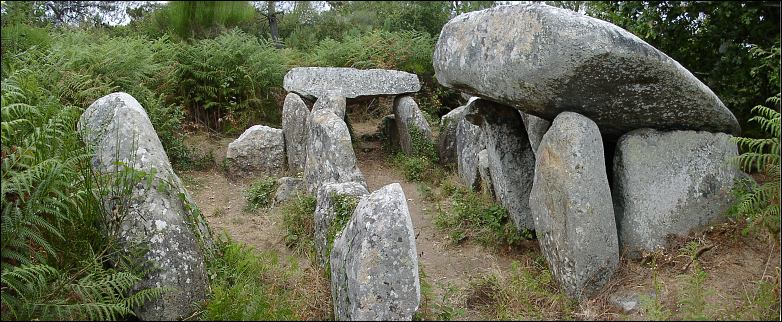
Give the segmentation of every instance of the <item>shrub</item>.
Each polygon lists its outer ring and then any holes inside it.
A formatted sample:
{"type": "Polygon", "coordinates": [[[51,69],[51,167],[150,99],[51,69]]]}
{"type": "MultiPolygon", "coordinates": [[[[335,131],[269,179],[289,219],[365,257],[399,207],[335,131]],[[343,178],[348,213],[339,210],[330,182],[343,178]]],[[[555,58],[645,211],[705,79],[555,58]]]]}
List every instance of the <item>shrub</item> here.
{"type": "Polygon", "coordinates": [[[266,177],[255,180],[245,192],[245,196],[247,201],[247,210],[251,211],[255,211],[261,208],[265,208],[271,205],[273,200],[276,186],[276,180],[271,177],[266,177]]]}
{"type": "Polygon", "coordinates": [[[308,195],[304,195],[290,201],[281,209],[283,223],[286,233],[285,240],[286,246],[293,249],[295,253],[302,254],[306,254],[312,251],[314,246],[314,214],[316,206],[316,200],[314,196],[308,195]]]}
{"type": "MultiPolygon", "coordinates": [[[[768,107],[758,105],[752,109],[752,112],[758,114],[749,120],[759,123],[762,130],[770,135],[770,138],[763,139],[745,138],[739,137],[733,138],[740,148],[747,151],[733,160],[741,170],[749,173],[758,170],[770,180],[759,185],[752,180],[748,189],[742,189],[740,184],[736,191],[738,196],[737,200],[731,211],[735,216],[746,216],[749,224],[745,233],[760,227],[765,227],[774,234],[779,233],[780,217],[780,113],[768,107]]],[[[778,106],[780,102],[780,93],[774,96],[767,101],[778,106]]]]}
{"type": "MultiPolygon", "coordinates": [[[[327,242],[326,247],[327,251],[326,258],[330,258],[330,254],[333,247],[333,243],[338,234],[342,232],[352,216],[354,211],[358,204],[359,200],[358,196],[344,195],[334,195],[332,197],[334,201],[333,208],[334,216],[327,232],[327,242]]],[[[330,265],[328,265],[329,269],[330,265]]]]}

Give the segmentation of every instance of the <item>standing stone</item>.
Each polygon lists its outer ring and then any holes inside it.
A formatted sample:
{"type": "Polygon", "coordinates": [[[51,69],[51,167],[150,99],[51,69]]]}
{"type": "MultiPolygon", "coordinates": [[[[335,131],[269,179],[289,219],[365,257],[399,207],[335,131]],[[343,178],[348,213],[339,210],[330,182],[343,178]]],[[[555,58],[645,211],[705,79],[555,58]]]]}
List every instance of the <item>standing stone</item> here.
{"type": "Polygon", "coordinates": [[[380,132],[385,139],[391,151],[397,151],[400,149],[399,144],[399,135],[396,123],[395,117],[392,113],[384,117],[381,121],[380,132]]]}
{"type": "Polygon", "coordinates": [[[518,229],[533,229],[534,225],[529,206],[529,196],[534,177],[535,157],[527,137],[527,133],[519,112],[514,108],[478,98],[470,107],[465,118],[474,124],[479,124],[486,140],[485,146],[488,154],[488,164],[491,175],[493,189],[499,202],[507,209],[511,218],[518,229]]]}
{"type": "Polygon", "coordinates": [[[288,165],[288,169],[295,173],[301,172],[304,168],[306,153],[305,149],[307,140],[307,132],[306,121],[309,114],[309,110],[306,105],[300,97],[293,93],[289,93],[286,97],[283,105],[282,122],[282,128],[288,165]]]}
{"type": "Polygon", "coordinates": [[[640,255],[640,251],[653,251],[656,247],[665,247],[666,235],[684,236],[694,229],[706,226],[720,220],[733,202],[731,191],[734,179],[739,173],[728,161],[738,154],[736,144],[731,142],[729,134],[689,131],[662,132],[649,129],[641,129],[625,134],[617,144],[614,161],[614,200],[620,244],[624,252],[632,257],[640,255]]]}
{"type": "Polygon", "coordinates": [[[602,288],[612,275],[619,262],[618,243],[611,194],[606,173],[601,135],[595,123],[577,113],[565,112],[557,116],[548,132],[544,136],[538,151],[534,183],[530,197],[530,205],[534,218],[536,233],[543,253],[555,278],[568,296],[581,300],[589,297],[602,288]]]}
{"type": "Polygon", "coordinates": [[[476,97],[471,97],[465,105],[452,110],[441,118],[440,123],[440,131],[438,139],[438,151],[440,163],[444,165],[455,163],[457,162],[456,133],[457,127],[459,123],[464,117],[467,111],[467,106],[478,98],[476,97]]]}
{"type": "MultiPolygon", "coordinates": [[[[321,263],[324,267],[328,263],[330,248],[328,237],[331,226],[336,216],[335,205],[338,196],[348,196],[359,197],[368,194],[366,187],[359,183],[353,182],[346,182],[344,183],[335,183],[327,184],[319,188],[316,195],[316,208],[314,216],[315,220],[315,230],[314,234],[315,240],[315,246],[321,263]]],[[[336,230],[336,233],[341,232],[345,227],[336,230]]],[[[347,216],[353,216],[351,211],[347,216]]],[[[345,220],[350,218],[341,218],[345,220]]]]}
{"type": "Polygon", "coordinates": [[[366,186],[364,178],[358,167],[350,136],[345,122],[329,109],[312,110],[308,133],[307,154],[304,173],[308,193],[314,194],[320,186],[329,183],[349,182],[354,181],[366,186]]]}
{"type": "Polygon", "coordinates": [[[324,95],[318,98],[313,106],[313,111],[324,109],[330,110],[339,117],[344,119],[346,112],[346,98],[342,96],[336,91],[326,91],[324,95]]]}
{"type": "Polygon", "coordinates": [[[478,171],[478,153],[485,148],[485,140],[482,129],[480,127],[469,122],[464,118],[458,122],[456,130],[457,166],[457,173],[464,184],[474,190],[480,189],[480,177],[478,171]]]}
{"type": "Polygon", "coordinates": [[[285,152],[283,134],[283,130],[260,125],[254,125],[246,130],[241,136],[229,144],[226,157],[229,172],[235,176],[256,176],[263,175],[276,177],[282,174],[285,169],[285,152]]]}
{"type": "Polygon", "coordinates": [[[489,157],[488,152],[485,148],[478,153],[478,167],[480,178],[480,189],[483,193],[492,197],[492,198],[496,198],[496,194],[494,190],[491,175],[489,163],[489,157]]]}
{"type": "Polygon", "coordinates": [[[415,151],[415,144],[422,144],[426,143],[431,144],[432,140],[432,135],[428,124],[417,104],[411,96],[400,96],[395,99],[393,107],[399,138],[401,150],[407,154],[414,154],[422,151],[415,151]],[[414,131],[418,133],[419,137],[418,139],[412,137],[414,131]],[[420,142],[413,142],[416,140],[424,140],[420,142]]]}
{"type": "Polygon", "coordinates": [[[543,136],[546,132],[550,126],[550,122],[546,120],[530,114],[520,112],[524,125],[527,131],[527,133],[533,153],[537,156],[537,149],[543,136]]]}
{"type": "Polygon", "coordinates": [[[278,187],[274,199],[275,203],[283,202],[291,199],[301,194],[304,189],[303,179],[290,177],[282,177],[277,180],[278,187]]]}
{"type": "Polygon", "coordinates": [[[563,111],[577,112],[595,121],[605,136],[616,138],[631,130],[640,128],[675,129],[693,129],[737,134],[740,129],[735,117],[711,90],[677,62],[629,32],[610,23],[567,10],[540,4],[521,4],[500,6],[459,15],[444,25],[434,51],[433,62],[436,78],[440,84],[520,109],[525,112],[550,120],[563,111]]]}
{"type": "Polygon", "coordinates": [[[109,221],[121,220],[118,233],[119,241],[126,253],[137,246],[148,248],[143,258],[154,268],[135,286],[135,290],[154,287],[172,287],[171,291],[134,309],[136,316],[142,320],[178,320],[190,316],[196,308],[192,305],[200,303],[207,298],[208,281],[204,261],[205,255],[210,254],[213,246],[208,226],[201,213],[193,210],[194,204],[178,177],[173,171],[162,145],[144,109],[134,98],[126,93],[120,92],[102,97],[89,106],[82,115],[78,123],[79,131],[84,134],[84,142],[93,149],[92,168],[98,173],[107,175],[118,173],[118,161],[131,168],[151,176],[152,180],[141,179],[136,183],[130,183],[133,191],[128,195],[101,195],[106,217],[109,221]],[[118,209],[123,217],[117,218],[118,214],[112,211],[118,209]]]}
{"type": "Polygon", "coordinates": [[[355,98],[361,96],[396,95],[416,92],[420,90],[420,83],[417,75],[401,71],[377,69],[362,70],[351,68],[317,67],[298,67],[292,69],[285,75],[283,86],[286,91],[312,98],[322,98],[328,92],[334,91],[347,98],[355,98]]]}
{"type": "Polygon", "coordinates": [[[420,303],[420,288],[418,272],[418,262],[414,232],[404,193],[398,183],[393,183],[383,187],[361,199],[348,225],[336,239],[331,254],[331,285],[335,320],[411,320],[420,303]]]}

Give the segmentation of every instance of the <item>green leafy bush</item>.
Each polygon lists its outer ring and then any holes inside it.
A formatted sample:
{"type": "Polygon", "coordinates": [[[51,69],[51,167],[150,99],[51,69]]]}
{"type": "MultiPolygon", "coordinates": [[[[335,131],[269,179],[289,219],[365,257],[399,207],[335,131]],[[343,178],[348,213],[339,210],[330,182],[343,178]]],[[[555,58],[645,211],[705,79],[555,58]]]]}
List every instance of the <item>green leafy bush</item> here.
{"type": "MultiPolygon", "coordinates": [[[[749,120],[759,123],[761,129],[770,135],[770,138],[761,139],[737,137],[733,138],[740,148],[746,151],[733,160],[742,170],[748,173],[758,171],[766,177],[767,181],[759,185],[752,181],[748,182],[748,189],[741,189],[742,185],[737,185],[737,201],[731,212],[736,216],[746,216],[749,224],[745,232],[761,227],[765,227],[774,234],[779,233],[780,221],[780,113],[768,107],[758,105],[751,110],[758,115],[749,120]]],[[[780,93],[770,98],[768,102],[778,106],[780,102],[780,93]]]]}
{"type": "Polygon", "coordinates": [[[358,204],[359,200],[358,196],[344,195],[336,195],[332,196],[334,204],[333,205],[334,216],[327,232],[326,240],[327,242],[326,246],[327,254],[326,258],[330,258],[330,254],[333,247],[333,243],[338,233],[342,232],[352,216],[354,211],[358,204]]]}
{"type": "Polygon", "coordinates": [[[247,200],[247,210],[251,211],[255,211],[261,208],[265,208],[271,205],[273,200],[276,189],[276,180],[271,177],[266,177],[255,180],[245,192],[245,196],[247,200]]]}
{"type": "Polygon", "coordinates": [[[297,254],[306,254],[312,251],[314,246],[314,214],[316,206],[316,200],[314,196],[308,195],[304,195],[290,201],[281,208],[283,223],[286,233],[285,240],[286,246],[293,249],[297,254]]]}

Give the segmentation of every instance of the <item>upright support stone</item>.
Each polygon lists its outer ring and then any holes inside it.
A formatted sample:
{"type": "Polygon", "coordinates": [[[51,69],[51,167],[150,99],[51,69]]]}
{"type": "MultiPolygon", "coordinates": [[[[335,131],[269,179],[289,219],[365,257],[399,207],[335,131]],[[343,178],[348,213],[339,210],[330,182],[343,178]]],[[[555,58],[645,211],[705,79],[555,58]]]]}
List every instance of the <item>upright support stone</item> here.
{"type": "Polygon", "coordinates": [[[534,177],[535,157],[527,137],[527,133],[519,112],[514,108],[482,99],[478,99],[471,104],[466,119],[476,125],[480,125],[486,139],[486,147],[493,188],[498,200],[508,211],[511,218],[518,229],[534,229],[533,221],[529,207],[529,196],[534,177]]]}
{"type": "Polygon", "coordinates": [[[473,97],[469,99],[468,103],[453,110],[441,118],[440,123],[440,130],[438,138],[438,144],[439,160],[442,165],[453,164],[457,162],[458,154],[456,145],[457,133],[456,133],[459,122],[463,119],[467,111],[467,106],[478,97],[473,97]]]}
{"type": "Polygon", "coordinates": [[[400,146],[403,152],[407,154],[413,154],[420,151],[415,151],[416,144],[432,143],[432,135],[428,124],[417,104],[411,96],[399,96],[395,98],[393,107],[394,111],[395,119],[399,136],[400,146]],[[411,135],[418,135],[417,139],[411,135]],[[419,140],[419,142],[414,141],[419,140]]]}
{"type": "Polygon", "coordinates": [[[287,158],[288,168],[291,172],[295,173],[303,171],[305,163],[306,153],[305,149],[307,140],[307,130],[306,121],[309,114],[309,110],[301,97],[293,93],[289,93],[286,97],[283,105],[282,128],[287,158]]]}
{"type": "Polygon", "coordinates": [[[418,270],[418,262],[414,230],[404,194],[399,183],[392,183],[362,198],[355,210],[352,218],[340,235],[336,238],[331,254],[331,286],[335,320],[411,320],[420,303],[420,288],[418,270]]]}
{"type": "MultiPolygon", "coordinates": [[[[346,214],[338,214],[335,208],[338,198],[352,197],[359,198],[369,193],[366,188],[361,184],[354,182],[346,182],[344,183],[335,183],[327,184],[319,188],[316,195],[315,226],[315,247],[321,263],[325,268],[328,263],[330,249],[333,239],[329,241],[329,238],[333,238],[345,228],[331,227],[337,216],[346,214]]],[[[352,216],[352,212],[347,214],[347,218],[338,218],[346,224],[348,219],[352,216]]]]}
{"type": "Polygon", "coordinates": [[[478,170],[480,178],[480,188],[481,192],[493,198],[496,198],[496,194],[494,190],[490,171],[488,151],[485,148],[478,153],[478,170]]]}
{"type": "Polygon", "coordinates": [[[380,132],[384,138],[385,142],[388,144],[391,151],[398,151],[400,148],[399,141],[399,132],[397,128],[395,117],[392,113],[384,117],[381,121],[380,132]]]}
{"type": "Polygon", "coordinates": [[[457,167],[457,172],[462,182],[474,190],[480,189],[480,177],[478,171],[478,153],[485,148],[485,138],[482,130],[480,127],[469,122],[464,118],[459,121],[456,131],[457,167]]]}
{"type": "Polygon", "coordinates": [[[92,160],[92,168],[101,175],[109,175],[125,171],[124,166],[146,174],[151,180],[142,179],[134,183],[128,183],[132,189],[129,195],[101,195],[107,220],[117,221],[119,242],[126,252],[138,245],[147,248],[144,258],[157,268],[149,272],[134,288],[171,287],[171,291],[134,309],[136,316],[142,320],[176,320],[188,318],[196,308],[192,305],[200,303],[207,298],[208,282],[204,261],[205,254],[210,254],[213,246],[208,226],[200,212],[195,211],[190,196],[173,170],[161,143],[144,109],[134,98],[126,93],[120,92],[104,96],[89,106],[82,115],[78,123],[79,131],[84,134],[84,142],[94,150],[95,154],[92,160]]]}
{"type": "Polygon", "coordinates": [[[313,109],[308,131],[307,155],[304,173],[308,193],[314,194],[320,186],[330,183],[350,182],[355,181],[366,187],[365,180],[358,167],[350,136],[345,122],[329,109],[313,109]]]}
{"type": "Polygon", "coordinates": [[[738,154],[736,144],[731,142],[728,134],[690,131],[678,131],[662,132],[650,129],[641,129],[624,134],[617,144],[614,160],[614,200],[620,244],[625,254],[636,258],[643,251],[650,251],[665,246],[667,235],[684,236],[694,229],[706,226],[721,220],[733,201],[732,190],[734,180],[740,173],[728,162],[738,154]]]}
{"type": "Polygon", "coordinates": [[[325,94],[317,99],[313,107],[313,111],[321,110],[323,109],[330,110],[340,118],[344,119],[346,114],[346,98],[342,96],[336,91],[326,91],[325,94]]]}
{"type": "Polygon", "coordinates": [[[576,113],[564,112],[555,118],[551,127],[542,139],[536,164],[535,177],[530,197],[530,205],[534,218],[536,233],[543,253],[555,278],[568,296],[578,299],[588,298],[602,288],[612,275],[619,262],[617,234],[611,195],[605,168],[602,139],[596,123],[576,113]]]}
{"type": "Polygon", "coordinates": [[[541,141],[543,136],[546,132],[550,126],[550,122],[546,120],[533,115],[522,112],[520,112],[525,128],[526,128],[531,147],[534,154],[537,155],[537,150],[541,141]]]}

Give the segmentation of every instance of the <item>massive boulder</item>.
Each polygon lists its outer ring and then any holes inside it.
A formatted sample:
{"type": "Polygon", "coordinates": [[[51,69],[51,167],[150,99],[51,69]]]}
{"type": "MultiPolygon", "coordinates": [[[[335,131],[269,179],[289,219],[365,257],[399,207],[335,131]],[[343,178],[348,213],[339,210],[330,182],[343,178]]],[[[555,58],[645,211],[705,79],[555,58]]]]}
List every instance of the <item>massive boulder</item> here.
{"type": "Polygon", "coordinates": [[[324,266],[328,263],[331,240],[328,238],[334,238],[336,234],[342,231],[345,227],[332,227],[335,218],[342,224],[346,224],[348,219],[352,216],[352,211],[349,213],[342,213],[347,209],[343,209],[348,201],[347,197],[353,197],[358,198],[364,195],[368,194],[366,187],[359,183],[353,182],[346,182],[342,183],[333,183],[327,184],[319,188],[316,195],[316,209],[314,215],[315,228],[314,232],[315,248],[320,260],[320,264],[324,266]]]}
{"type": "Polygon", "coordinates": [[[420,303],[420,288],[418,272],[418,262],[414,232],[404,193],[398,183],[392,183],[362,198],[355,210],[352,218],[339,236],[335,240],[330,259],[332,276],[331,280],[332,298],[334,306],[334,315],[336,320],[365,320],[369,321],[390,320],[411,320],[420,303]]]}
{"type": "Polygon", "coordinates": [[[345,122],[329,109],[312,110],[307,136],[308,140],[306,151],[307,155],[305,164],[304,175],[308,193],[315,194],[318,188],[327,183],[349,182],[354,181],[366,186],[364,178],[358,167],[349,132],[345,122]]]}
{"type": "Polygon", "coordinates": [[[649,129],[641,129],[624,134],[617,144],[614,160],[613,196],[620,242],[624,253],[632,257],[639,255],[641,251],[651,251],[664,246],[668,235],[684,236],[692,229],[703,227],[720,220],[733,201],[731,190],[735,179],[739,173],[728,161],[738,154],[736,144],[730,141],[730,136],[722,133],[683,131],[662,132],[649,129]]]}
{"type": "Polygon", "coordinates": [[[518,229],[533,229],[533,221],[529,207],[529,194],[534,179],[535,159],[520,113],[514,108],[482,99],[478,99],[471,104],[465,118],[472,123],[480,126],[485,138],[485,146],[488,157],[488,166],[490,171],[493,189],[497,199],[508,211],[511,218],[518,229]]]}
{"type": "Polygon", "coordinates": [[[263,175],[276,177],[282,174],[285,170],[285,146],[282,130],[260,125],[254,125],[246,130],[241,136],[229,144],[226,157],[229,173],[235,176],[256,176],[263,175]]]}
{"type": "Polygon", "coordinates": [[[546,132],[550,126],[550,122],[546,120],[527,113],[520,112],[524,126],[526,129],[530,144],[533,152],[537,155],[537,149],[543,136],[546,132]]]}
{"type": "Polygon", "coordinates": [[[306,154],[305,150],[307,139],[307,132],[306,121],[309,114],[309,110],[299,95],[290,92],[286,97],[283,105],[282,122],[282,128],[287,159],[288,169],[295,173],[302,171],[304,167],[306,154]]]}
{"type": "Polygon", "coordinates": [[[680,64],[634,35],[610,23],[567,10],[540,4],[504,5],[463,14],[451,20],[443,27],[432,60],[439,84],[518,108],[527,113],[551,120],[562,111],[577,112],[595,121],[605,135],[615,138],[628,131],[639,128],[706,130],[716,132],[739,133],[738,121],[713,92],[680,64]]]}
{"type": "MultiPolygon", "coordinates": [[[[416,145],[427,144],[431,144],[432,138],[431,131],[427,122],[417,104],[411,96],[399,96],[394,99],[393,109],[395,117],[396,126],[398,133],[400,146],[402,151],[407,154],[413,154],[423,152],[421,151],[416,151],[416,145]],[[417,134],[417,138],[413,137],[413,134],[417,134]],[[417,140],[420,142],[415,142],[417,140]]],[[[423,146],[418,146],[419,149],[423,146]]]]}
{"type": "Polygon", "coordinates": [[[320,98],[330,91],[336,91],[342,96],[348,98],[355,98],[361,96],[396,95],[416,92],[420,90],[420,84],[417,75],[401,71],[378,69],[361,70],[352,68],[315,67],[300,67],[291,69],[285,76],[283,86],[287,92],[294,92],[300,95],[312,98],[320,98]]]}
{"type": "Polygon", "coordinates": [[[140,104],[130,95],[121,92],[110,94],[99,99],[89,106],[82,115],[78,123],[79,131],[84,134],[84,141],[95,153],[92,162],[93,170],[102,175],[116,175],[131,171],[144,176],[136,182],[125,182],[127,186],[113,188],[108,191],[119,191],[125,188],[131,188],[130,194],[114,194],[110,192],[101,196],[108,221],[117,223],[119,242],[127,252],[139,246],[149,249],[144,255],[149,267],[155,267],[134,288],[171,287],[171,291],[135,309],[136,316],[143,320],[179,320],[190,316],[196,308],[192,305],[204,301],[208,293],[208,281],[204,261],[211,252],[213,244],[207,224],[200,212],[196,211],[189,195],[173,170],[161,143],[146,113],[140,104]]]}
{"type": "Polygon", "coordinates": [[[458,123],[456,128],[457,172],[460,179],[467,186],[474,190],[480,189],[480,177],[478,171],[478,153],[485,148],[485,138],[482,129],[478,126],[473,124],[462,118],[458,123]]]}
{"type": "Polygon", "coordinates": [[[578,299],[588,298],[602,288],[612,275],[619,262],[619,254],[616,227],[610,189],[606,173],[602,140],[597,127],[594,122],[576,113],[564,112],[554,120],[551,127],[544,136],[538,151],[534,182],[529,201],[534,218],[535,228],[541,249],[555,278],[568,296],[578,299]]]}

